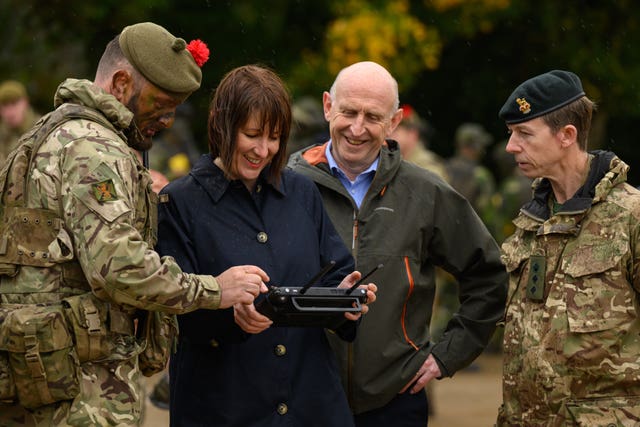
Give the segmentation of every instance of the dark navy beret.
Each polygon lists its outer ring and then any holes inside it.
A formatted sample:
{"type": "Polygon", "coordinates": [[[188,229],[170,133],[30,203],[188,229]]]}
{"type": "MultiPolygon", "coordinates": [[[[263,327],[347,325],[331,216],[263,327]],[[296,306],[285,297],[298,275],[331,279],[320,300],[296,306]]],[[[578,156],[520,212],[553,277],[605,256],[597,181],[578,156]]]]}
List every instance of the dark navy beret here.
{"type": "Polygon", "coordinates": [[[578,76],[572,72],[560,70],[554,70],[549,72],[536,76],[522,83],[514,90],[500,110],[499,117],[509,124],[513,124],[527,121],[554,111],[586,95],[578,76]]]}

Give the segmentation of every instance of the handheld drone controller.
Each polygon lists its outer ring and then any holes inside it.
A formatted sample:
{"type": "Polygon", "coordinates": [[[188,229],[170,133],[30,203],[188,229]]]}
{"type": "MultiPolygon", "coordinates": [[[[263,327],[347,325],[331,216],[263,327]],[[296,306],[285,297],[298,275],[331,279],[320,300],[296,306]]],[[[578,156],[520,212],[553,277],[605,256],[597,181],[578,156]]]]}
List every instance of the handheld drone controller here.
{"type": "Polygon", "coordinates": [[[331,329],[336,329],[347,320],[343,315],[347,312],[359,312],[367,301],[367,291],[358,287],[365,279],[383,265],[379,265],[363,277],[359,281],[349,288],[321,287],[312,287],[312,285],[328,272],[336,263],[332,261],[308,283],[301,287],[290,287],[286,286],[272,287],[266,296],[255,304],[257,311],[273,320],[275,326],[314,327],[321,327],[331,329]]]}

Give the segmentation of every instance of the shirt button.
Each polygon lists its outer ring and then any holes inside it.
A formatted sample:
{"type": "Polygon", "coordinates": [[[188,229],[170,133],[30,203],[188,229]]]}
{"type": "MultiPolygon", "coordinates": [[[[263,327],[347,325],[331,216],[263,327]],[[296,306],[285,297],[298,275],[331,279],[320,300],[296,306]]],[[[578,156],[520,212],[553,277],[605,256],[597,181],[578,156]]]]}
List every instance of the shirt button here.
{"type": "Polygon", "coordinates": [[[278,403],[277,410],[278,414],[283,415],[284,415],[288,412],[288,408],[286,404],[284,403],[280,403],[279,405],[278,403]]]}
{"type": "Polygon", "coordinates": [[[257,238],[258,242],[262,243],[266,243],[268,239],[268,237],[267,233],[263,232],[261,232],[257,234],[257,238]]]}
{"type": "Polygon", "coordinates": [[[286,348],[284,345],[280,344],[275,347],[275,354],[278,356],[284,356],[286,353],[286,348]]]}

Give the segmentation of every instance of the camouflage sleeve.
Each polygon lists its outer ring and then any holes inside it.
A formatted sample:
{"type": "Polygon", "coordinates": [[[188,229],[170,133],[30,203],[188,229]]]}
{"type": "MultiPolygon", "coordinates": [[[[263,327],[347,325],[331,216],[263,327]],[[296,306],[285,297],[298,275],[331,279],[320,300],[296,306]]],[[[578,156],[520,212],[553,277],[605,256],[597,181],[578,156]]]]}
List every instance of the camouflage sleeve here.
{"type": "MultiPolygon", "coordinates": [[[[97,127],[94,123],[75,121],[69,125],[79,127],[86,132],[82,137],[66,145],[61,161],[62,177],[61,200],[65,223],[72,236],[77,257],[94,292],[99,296],[106,296],[118,303],[148,310],[156,310],[179,314],[202,308],[216,309],[219,305],[220,295],[219,287],[214,277],[183,273],[172,257],[161,258],[146,242],[136,227],[136,204],[140,186],[138,166],[129,148],[114,134],[103,129],[87,136],[86,131],[82,126],[97,127]]],[[[67,126],[66,132],[74,133],[74,128],[67,126]]]]}
{"type": "MultiPolygon", "coordinates": [[[[639,219],[640,212],[635,216],[631,229],[630,236],[632,252],[632,258],[631,283],[637,294],[640,295],[640,217],[639,219]]],[[[640,209],[636,210],[640,211],[640,209]]]]}

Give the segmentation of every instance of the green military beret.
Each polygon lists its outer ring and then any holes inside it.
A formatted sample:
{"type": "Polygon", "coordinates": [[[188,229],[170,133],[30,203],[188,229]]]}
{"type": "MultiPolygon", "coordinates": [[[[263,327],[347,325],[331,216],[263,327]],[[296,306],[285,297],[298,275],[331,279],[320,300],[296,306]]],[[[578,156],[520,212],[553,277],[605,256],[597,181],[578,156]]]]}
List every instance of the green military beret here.
{"type": "Polygon", "coordinates": [[[572,72],[560,70],[553,70],[530,79],[519,85],[509,97],[499,112],[499,117],[509,124],[513,124],[527,121],[554,111],[586,95],[578,76],[572,72]]]}
{"type": "Polygon", "coordinates": [[[23,84],[17,81],[13,80],[8,80],[0,84],[0,105],[12,103],[18,100],[27,96],[26,90],[23,84]]]}
{"type": "Polygon", "coordinates": [[[175,37],[164,28],[151,22],[146,22],[125,27],[119,37],[119,45],[127,59],[145,78],[163,90],[176,93],[191,93],[199,88],[202,80],[201,63],[197,64],[184,39],[175,37]]]}

